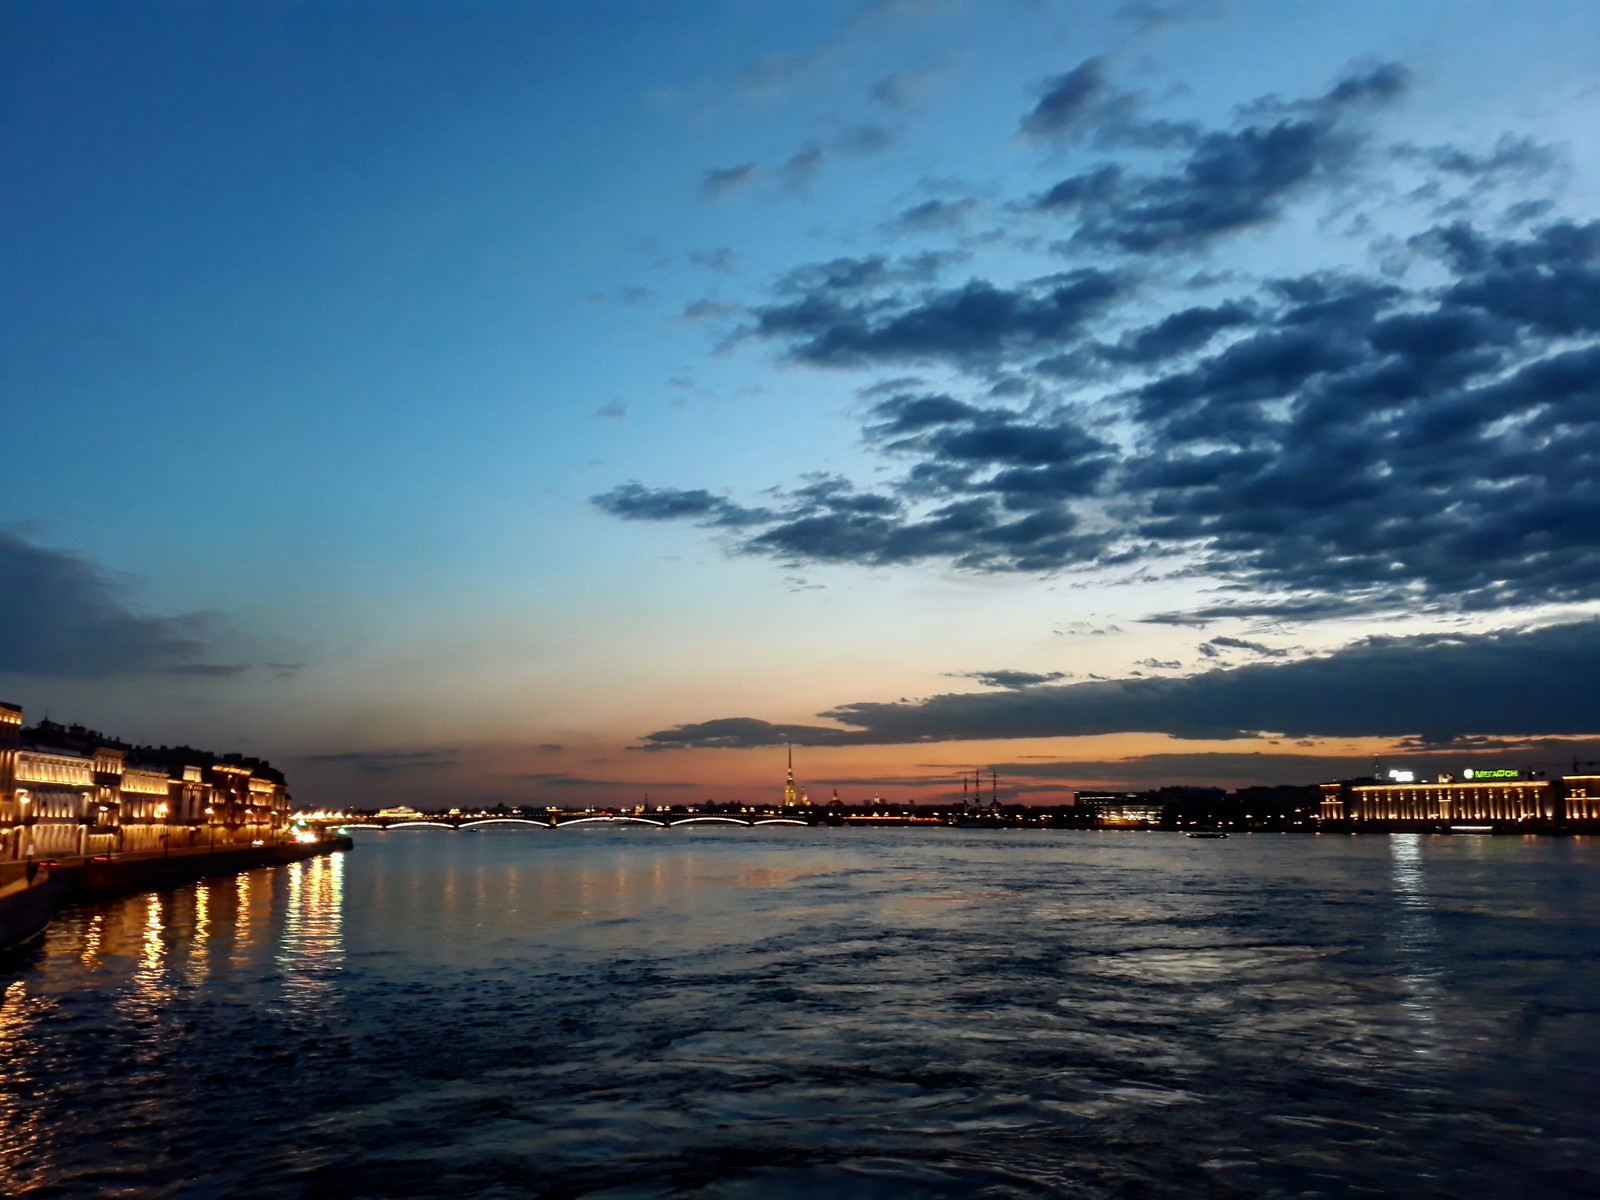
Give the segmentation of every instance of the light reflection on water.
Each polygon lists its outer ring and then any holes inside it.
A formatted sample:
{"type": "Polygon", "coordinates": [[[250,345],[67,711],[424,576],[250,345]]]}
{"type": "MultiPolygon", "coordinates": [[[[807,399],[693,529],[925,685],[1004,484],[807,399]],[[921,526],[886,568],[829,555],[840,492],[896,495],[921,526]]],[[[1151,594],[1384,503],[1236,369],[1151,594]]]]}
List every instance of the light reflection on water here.
{"type": "Polygon", "coordinates": [[[1600,844],[1585,840],[1239,837],[1222,843],[1130,834],[712,829],[365,833],[353,853],[63,912],[40,949],[0,967],[0,1193],[141,1196],[809,1196],[827,1188],[845,1195],[1600,1195],[1597,1159],[1600,844]]]}
{"type": "Polygon", "coordinates": [[[1416,1021],[1417,1054],[1429,1054],[1438,1051],[1437,1012],[1441,1001],[1435,952],[1437,933],[1432,917],[1424,872],[1424,835],[1415,832],[1390,835],[1393,875],[1399,935],[1396,939],[1401,984],[1407,996],[1401,1005],[1416,1021]]]}

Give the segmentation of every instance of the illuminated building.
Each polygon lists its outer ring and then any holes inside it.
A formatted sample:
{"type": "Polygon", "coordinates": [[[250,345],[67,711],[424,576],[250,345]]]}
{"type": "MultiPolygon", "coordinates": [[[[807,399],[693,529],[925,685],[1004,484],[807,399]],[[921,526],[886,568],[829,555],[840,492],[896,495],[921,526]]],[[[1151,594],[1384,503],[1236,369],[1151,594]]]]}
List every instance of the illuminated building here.
{"type": "Polygon", "coordinates": [[[1411,772],[1390,771],[1385,779],[1365,779],[1321,784],[1320,816],[1325,821],[1373,822],[1388,824],[1417,824],[1547,822],[1555,820],[1562,788],[1546,778],[1512,768],[1464,768],[1458,776],[1440,775],[1430,781],[1417,780],[1411,772]]]}
{"type": "Polygon", "coordinates": [[[1564,777],[1565,819],[1572,822],[1600,822],[1600,775],[1572,775],[1564,777]]]}
{"type": "Polygon", "coordinates": [[[785,786],[783,792],[783,808],[810,807],[809,795],[798,789],[795,782],[793,770],[792,745],[788,747],[788,762],[785,786]]]}
{"type": "Polygon", "coordinates": [[[0,832],[0,862],[20,858],[19,847],[24,834],[27,805],[20,804],[16,786],[16,768],[24,710],[14,705],[0,702],[0,832]]]}
{"type": "Polygon", "coordinates": [[[1146,794],[1133,792],[1102,792],[1081,790],[1075,793],[1075,805],[1086,807],[1093,812],[1095,825],[1111,827],[1153,827],[1160,824],[1163,807],[1161,801],[1146,794]]]}
{"type": "Polygon", "coordinates": [[[0,861],[110,854],[158,853],[280,840],[288,824],[289,798],[284,777],[262,760],[177,748],[134,747],[80,726],[64,726],[47,720],[25,729],[22,708],[0,703],[0,861]]]}

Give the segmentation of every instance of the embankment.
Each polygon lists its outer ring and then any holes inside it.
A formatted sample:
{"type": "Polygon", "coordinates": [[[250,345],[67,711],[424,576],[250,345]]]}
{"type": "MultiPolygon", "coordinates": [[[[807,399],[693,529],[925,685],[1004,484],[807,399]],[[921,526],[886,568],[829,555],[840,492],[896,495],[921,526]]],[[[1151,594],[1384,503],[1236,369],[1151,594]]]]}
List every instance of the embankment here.
{"type": "Polygon", "coordinates": [[[22,863],[8,864],[0,879],[0,953],[40,934],[57,908],[73,900],[175,887],[207,877],[232,874],[259,867],[280,865],[352,848],[349,837],[336,837],[313,843],[285,843],[195,852],[117,856],[106,859],[66,859],[48,866],[40,864],[30,873],[22,863]]]}

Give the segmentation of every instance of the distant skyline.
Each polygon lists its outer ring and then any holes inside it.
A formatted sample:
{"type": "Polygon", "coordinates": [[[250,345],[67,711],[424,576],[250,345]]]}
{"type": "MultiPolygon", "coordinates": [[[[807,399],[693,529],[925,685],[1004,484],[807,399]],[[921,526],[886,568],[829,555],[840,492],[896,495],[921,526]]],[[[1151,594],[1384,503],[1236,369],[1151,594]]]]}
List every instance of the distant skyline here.
{"type": "Polygon", "coordinates": [[[7,7],[0,17],[1,278],[0,699],[142,743],[188,743],[268,757],[306,804],[620,802],[778,795],[786,743],[812,795],[932,797],[980,767],[1022,798],[1050,802],[1076,787],[1307,782],[1392,764],[1600,760],[1600,753],[1600,170],[1600,9],[1589,3],[979,3],[975,0],[529,4],[7,7]]]}

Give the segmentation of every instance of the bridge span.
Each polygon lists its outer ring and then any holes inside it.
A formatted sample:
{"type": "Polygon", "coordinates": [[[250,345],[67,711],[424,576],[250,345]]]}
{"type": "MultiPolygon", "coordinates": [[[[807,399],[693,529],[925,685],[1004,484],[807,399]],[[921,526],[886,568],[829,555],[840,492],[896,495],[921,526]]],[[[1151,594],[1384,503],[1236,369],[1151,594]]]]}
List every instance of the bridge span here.
{"type": "Polygon", "coordinates": [[[409,817],[354,816],[326,822],[349,830],[370,829],[380,831],[406,829],[437,828],[455,831],[497,826],[517,826],[548,830],[585,825],[640,825],[663,829],[679,826],[725,824],[743,827],[772,826],[809,826],[821,824],[820,820],[765,814],[733,815],[713,814],[678,816],[646,816],[622,814],[558,813],[542,818],[453,814],[409,817]]]}

